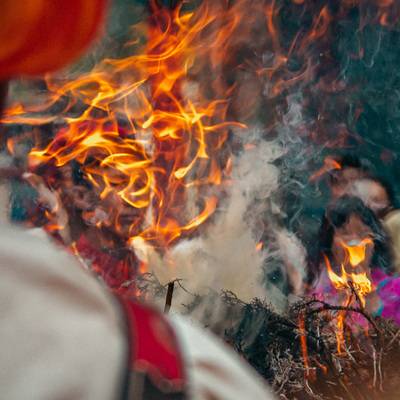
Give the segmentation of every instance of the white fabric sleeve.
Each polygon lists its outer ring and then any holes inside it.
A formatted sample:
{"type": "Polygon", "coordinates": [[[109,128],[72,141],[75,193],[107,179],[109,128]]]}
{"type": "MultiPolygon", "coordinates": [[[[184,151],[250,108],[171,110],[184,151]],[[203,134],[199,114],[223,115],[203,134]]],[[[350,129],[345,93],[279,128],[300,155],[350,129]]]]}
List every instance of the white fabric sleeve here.
{"type": "MultiPolygon", "coordinates": [[[[3,226],[0,230],[0,382],[1,398],[9,400],[46,400],[63,399],[86,400],[116,400],[121,392],[126,356],[128,350],[120,310],[111,296],[89,273],[76,264],[74,259],[48,241],[17,229],[3,226]]],[[[170,316],[171,321],[180,343],[188,376],[190,400],[257,400],[274,398],[267,387],[250,367],[223,343],[203,329],[198,328],[180,316],[170,316]]]]}
{"type": "Polygon", "coordinates": [[[189,380],[190,400],[271,400],[275,397],[261,379],[237,354],[218,338],[202,329],[198,328],[192,322],[176,315],[168,317],[174,326],[183,352],[183,357],[189,380]]]}
{"type": "Polygon", "coordinates": [[[74,259],[48,241],[4,225],[0,229],[0,383],[1,398],[9,400],[45,400],[64,399],[105,400],[116,399],[119,394],[122,381],[125,356],[127,349],[120,318],[118,308],[109,294],[91,275],[76,264],[74,259]]]}

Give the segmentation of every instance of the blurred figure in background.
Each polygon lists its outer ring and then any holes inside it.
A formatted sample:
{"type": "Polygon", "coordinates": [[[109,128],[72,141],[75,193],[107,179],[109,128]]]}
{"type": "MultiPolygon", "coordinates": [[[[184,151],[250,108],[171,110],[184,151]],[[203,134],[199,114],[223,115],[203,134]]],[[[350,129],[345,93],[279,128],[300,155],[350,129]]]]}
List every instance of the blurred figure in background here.
{"type": "Polygon", "coordinates": [[[382,179],[371,176],[354,181],[349,188],[349,194],[359,197],[380,219],[384,227],[388,234],[388,238],[393,258],[393,267],[400,274],[400,210],[397,205],[392,187],[382,179]]]}
{"type": "Polygon", "coordinates": [[[333,167],[328,172],[328,185],[330,189],[332,201],[339,199],[343,195],[355,196],[361,199],[367,207],[373,211],[381,221],[388,235],[388,241],[393,257],[393,266],[396,271],[400,273],[400,212],[392,186],[384,179],[375,174],[373,166],[367,161],[359,158],[353,154],[348,154],[341,156],[331,157],[333,167]]]}
{"type": "Polygon", "coordinates": [[[336,199],[344,195],[348,194],[349,186],[355,181],[367,177],[371,170],[371,165],[366,161],[359,158],[353,154],[347,154],[342,156],[330,156],[329,158],[331,167],[328,171],[328,184],[331,194],[332,199],[336,199]]]}
{"type": "Polygon", "coordinates": [[[329,276],[329,268],[338,276],[342,276],[342,266],[348,274],[354,273],[359,274],[365,273],[372,284],[372,289],[366,298],[366,307],[373,315],[380,315],[385,318],[394,320],[400,326],[400,278],[393,274],[392,259],[386,233],[377,217],[360,199],[355,197],[343,196],[331,204],[321,224],[318,244],[313,255],[310,259],[309,268],[309,293],[332,304],[341,305],[345,291],[336,289],[329,276]],[[350,249],[356,250],[354,254],[361,255],[357,260],[351,258],[350,249]]]}

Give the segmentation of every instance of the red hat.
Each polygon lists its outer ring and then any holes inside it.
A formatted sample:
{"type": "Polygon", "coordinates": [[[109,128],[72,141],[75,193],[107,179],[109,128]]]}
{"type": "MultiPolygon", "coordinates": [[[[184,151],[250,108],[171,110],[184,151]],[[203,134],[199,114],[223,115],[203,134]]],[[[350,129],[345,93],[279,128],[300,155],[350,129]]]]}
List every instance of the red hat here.
{"type": "Polygon", "coordinates": [[[2,0],[0,18],[0,81],[18,75],[26,75],[31,76],[45,73],[62,67],[74,60],[82,53],[98,32],[105,17],[108,0],[31,0],[23,2],[12,0],[2,0]]]}

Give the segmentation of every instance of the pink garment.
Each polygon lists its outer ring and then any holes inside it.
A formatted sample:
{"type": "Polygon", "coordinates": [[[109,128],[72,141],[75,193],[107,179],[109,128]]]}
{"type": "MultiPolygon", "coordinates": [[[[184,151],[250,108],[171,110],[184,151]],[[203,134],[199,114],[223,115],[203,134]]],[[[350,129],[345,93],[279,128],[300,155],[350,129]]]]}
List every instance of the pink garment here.
{"type": "Polygon", "coordinates": [[[381,316],[386,319],[390,319],[400,326],[400,277],[397,275],[390,276],[386,274],[381,270],[376,269],[372,271],[372,276],[373,282],[376,286],[377,290],[381,303],[380,309],[375,314],[381,316]]]}
{"type": "MultiPolygon", "coordinates": [[[[389,276],[383,271],[379,269],[373,269],[371,273],[373,287],[376,289],[380,302],[380,307],[372,314],[375,316],[382,316],[383,318],[393,320],[396,324],[400,326],[400,276],[396,275],[389,276]]],[[[337,290],[330,281],[325,270],[321,275],[316,286],[312,289],[310,294],[316,296],[317,299],[321,300],[333,305],[341,305],[340,290],[337,290]]],[[[358,316],[353,313],[352,318],[355,322],[365,325],[360,321],[365,319],[361,315],[358,316]]]]}

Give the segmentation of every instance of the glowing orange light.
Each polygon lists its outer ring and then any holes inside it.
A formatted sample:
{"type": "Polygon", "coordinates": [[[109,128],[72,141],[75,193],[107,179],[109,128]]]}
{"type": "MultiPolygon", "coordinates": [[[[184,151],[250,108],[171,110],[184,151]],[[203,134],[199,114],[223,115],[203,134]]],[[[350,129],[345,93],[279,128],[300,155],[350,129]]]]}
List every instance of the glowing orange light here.
{"type": "MultiPolygon", "coordinates": [[[[328,276],[334,287],[339,291],[345,294],[344,301],[343,299],[341,306],[348,307],[354,302],[359,302],[361,307],[364,308],[366,304],[366,297],[372,290],[372,284],[366,272],[354,273],[355,272],[348,273],[345,268],[344,264],[341,265],[341,271],[340,275],[336,274],[332,268],[329,260],[324,254],[325,263],[327,270],[328,276]]],[[[343,248],[346,250],[347,260],[353,268],[359,265],[364,261],[367,245],[372,244],[372,240],[369,238],[365,238],[358,244],[350,247],[348,244],[342,243],[343,248]]],[[[344,334],[344,324],[346,316],[346,311],[343,310],[338,313],[336,320],[336,329],[337,349],[339,354],[341,353],[345,343],[344,334]]]]}
{"type": "MultiPolygon", "coordinates": [[[[239,24],[241,11],[247,1],[240,1],[230,8],[205,1],[194,11],[183,10],[181,5],[172,10],[159,6],[152,0],[152,12],[147,29],[147,41],[141,53],[121,59],[105,59],[90,72],[72,80],[62,81],[51,76],[46,78],[48,95],[39,106],[12,105],[6,112],[3,123],[41,124],[56,120],[64,125],[47,146],[34,148],[29,155],[29,163],[32,168],[49,163],[61,168],[72,161],[76,162],[100,199],[106,203],[109,198],[106,222],[122,232],[126,218],[121,216],[121,210],[127,207],[138,211],[130,223],[128,242],[140,238],[156,247],[167,247],[175,240],[194,231],[214,213],[218,205],[217,187],[228,183],[231,167],[231,159],[222,164],[220,154],[231,127],[244,128],[244,124],[226,120],[229,94],[229,88],[218,90],[210,101],[200,84],[190,86],[192,76],[200,67],[217,68],[224,58],[226,41],[239,24]],[[62,113],[56,116],[51,115],[50,108],[62,100],[67,103],[62,113]],[[122,201],[119,208],[116,196],[122,201]]],[[[134,30],[138,37],[142,34],[143,25],[139,24],[134,30]]],[[[11,152],[16,144],[10,141],[8,145],[11,152]]],[[[139,41],[134,38],[129,45],[136,46],[139,41]]],[[[101,227],[105,221],[97,221],[95,225],[101,227]]]]}
{"type": "Polygon", "coordinates": [[[335,333],[336,335],[337,346],[337,350],[338,354],[342,354],[342,349],[344,345],[344,323],[345,315],[346,315],[344,311],[340,311],[338,314],[337,319],[337,329],[335,333]]]}
{"type": "MultiPolygon", "coordinates": [[[[89,72],[72,79],[46,76],[47,91],[35,105],[12,104],[5,113],[2,123],[38,125],[53,122],[62,127],[52,141],[45,146],[38,144],[29,155],[30,168],[48,164],[62,167],[73,161],[79,165],[85,179],[90,182],[98,198],[107,203],[107,221],[97,221],[95,226],[101,226],[106,222],[123,231],[122,209],[126,207],[137,211],[130,222],[128,242],[140,238],[152,246],[166,248],[176,240],[195,231],[218,210],[218,195],[226,185],[231,184],[232,156],[223,152],[230,128],[245,128],[243,123],[227,120],[228,107],[234,89],[220,79],[224,66],[235,69],[237,65],[225,61],[234,55],[232,50],[239,42],[248,43],[254,32],[253,18],[260,18],[274,55],[269,66],[256,66],[257,77],[266,78],[271,85],[268,96],[277,96],[297,83],[311,79],[315,68],[308,59],[308,49],[324,37],[332,19],[331,10],[323,6],[310,24],[310,29],[295,36],[290,46],[282,45],[279,19],[280,3],[273,0],[266,3],[244,0],[215,2],[211,0],[205,0],[195,6],[185,1],[173,9],[158,6],[159,1],[150,1],[151,15],[147,24],[142,23],[133,28],[133,36],[125,48],[132,55],[119,59],[105,59],[89,72]],[[306,60],[299,70],[292,71],[286,64],[293,57],[306,60]]],[[[341,167],[333,160],[326,160],[326,168],[337,169],[341,167]]],[[[349,256],[352,264],[358,262],[361,254],[349,256]]],[[[390,0],[380,0],[383,8],[391,5],[390,0]]],[[[7,147],[14,152],[15,142],[10,141],[7,147]]],[[[307,5],[303,0],[292,0],[300,6],[307,5]]]]}
{"type": "Polygon", "coordinates": [[[324,160],[324,165],[317,171],[313,174],[311,176],[309,179],[312,182],[317,180],[326,173],[335,170],[339,170],[342,168],[340,164],[337,161],[330,157],[326,157],[324,160]]]}
{"type": "Polygon", "coordinates": [[[300,335],[300,342],[302,354],[302,357],[304,365],[305,373],[306,377],[310,376],[309,375],[310,368],[309,364],[308,351],[306,334],[305,321],[305,317],[302,313],[299,317],[299,322],[298,320],[300,335]]]}
{"type": "Polygon", "coordinates": [[[261,251],[263,248],[263,242],[258,242],[256,246],[256,251],[261,251]]]}
{"type": "Polygon", "coordinates": [[[362,241],[354,245],[351,245],[347,243],[342,242],[341,244],[344,249],[345,249],[348,259],[349,263],[350,261],[351,266],[355,267],[364,261],[366,254],[367,246],[372,244],[373,243],[372,239],[368,238],[364,238],[362,241]]]}

